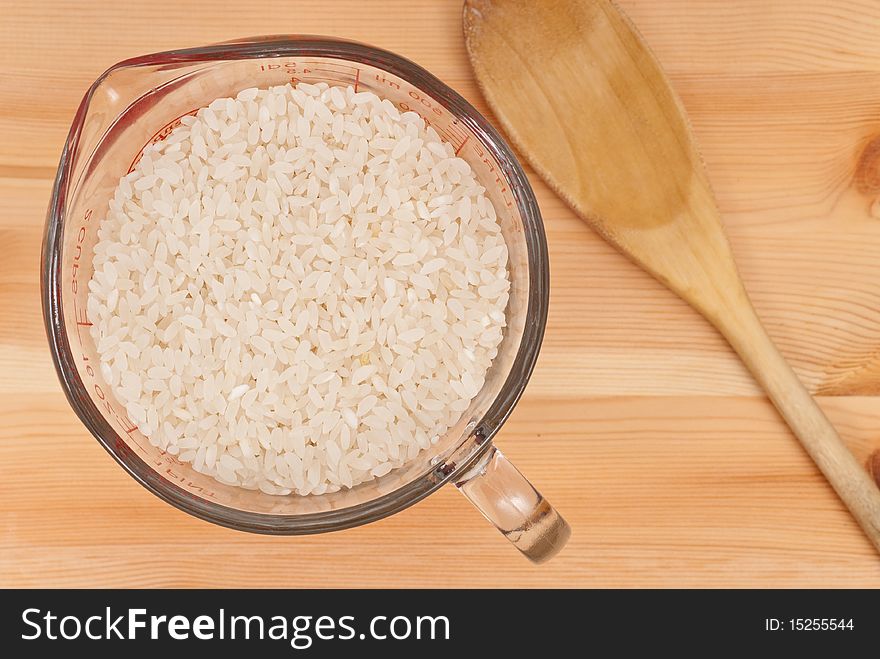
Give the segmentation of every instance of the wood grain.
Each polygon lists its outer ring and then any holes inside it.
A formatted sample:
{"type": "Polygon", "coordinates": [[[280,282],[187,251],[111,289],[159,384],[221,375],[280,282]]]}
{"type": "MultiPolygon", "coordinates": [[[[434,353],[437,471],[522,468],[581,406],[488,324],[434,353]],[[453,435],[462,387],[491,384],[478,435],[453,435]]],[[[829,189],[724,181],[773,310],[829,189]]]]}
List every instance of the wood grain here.
{"type": "MultiPolygon", "coordinates": [[[[103,69],[122,58],[169,48],[282,31],[333,34],[387,47],[426,66],[487,113],[465,59],[458,0],[374,2],[263,2],[257,7],[219,0],[208,10],[189,0],[124,5],[100,1],[30,3],[0,1],[0,195],[0,585],[233,586],[880,586],[880,562],[838,500],[721,338],[695,313],[588,230],[536,177],[532,177],[547,226],[552,266],[552,296],[547,338],[532,384],[497,442],[573,525],[572,542],[558,558],[545,566],[531,567],[450,487],[391,519],[342,533],[304,538],[271,538],[241,534],[200,522],[163,504],[127,477],[81,426],[65,402],[50,364],[39,313],[38,264],[44,214],[63,139],[82,92],[103,69]]],[[[675,0],[631,0],[621,3],[663,63],[689,112],[744,281],[770,333],[861,461],[880,446],[880,220],[871,213],[878,194],[856,186],[859,156],[880,130],[880,6],[871,0],[830,2],[675,0]]]]}

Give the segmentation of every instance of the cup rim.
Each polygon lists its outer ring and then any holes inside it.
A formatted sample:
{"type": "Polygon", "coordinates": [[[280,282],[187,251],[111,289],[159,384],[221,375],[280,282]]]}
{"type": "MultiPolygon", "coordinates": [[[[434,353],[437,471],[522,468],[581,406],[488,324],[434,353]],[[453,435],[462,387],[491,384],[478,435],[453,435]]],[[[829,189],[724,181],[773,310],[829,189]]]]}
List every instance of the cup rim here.
{"type": "Polygon", "coordinates": [[[524,171],[504,138],[468,101],[424,68],[389,51],[352,41],[314,35],[270,35],[199,47],[161,52],[123,60],[104,71],[87,90],[76,113],[61,155],[46,221],[41,262],[41,290],[43,317],[53,362],[67,400],[86,428],[131,477],[165,502],[200,519],[237,530],[276,535],[298,535],[340,530],[376,521],[410,507],[465,471],[488,450],[492,439],[522,395],[536,363],[545,329],[549,303],[549,260],[543,222],[534,193],[524,171]],[[75,151],[92,96],[108,76],[119,69],[158,65],[291,56],[334,57],[381,68],[426,91],[472,131],[498,163],[523,221],[528,256],[529,290],[525,324],[516,357],[496,399],[454,454],[463,456],[459,462],[446,461],[401,487],[377,498],[351,507],[299,515],[276,514],[246,511],[198,497],[160,475],[124,443],[87,394],[74,360],[63,319],[61,292],[61,258],[65,200],[68,189],[71,157],[75,151]]]}

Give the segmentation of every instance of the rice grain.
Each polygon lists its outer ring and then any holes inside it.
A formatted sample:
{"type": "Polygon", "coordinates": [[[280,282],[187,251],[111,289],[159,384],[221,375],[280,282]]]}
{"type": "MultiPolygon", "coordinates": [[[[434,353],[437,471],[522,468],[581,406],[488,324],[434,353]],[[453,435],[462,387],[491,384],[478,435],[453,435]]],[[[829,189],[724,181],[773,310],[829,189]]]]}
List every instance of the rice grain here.
{"type": "Polygon", "coordinates": [[[414,112],[404,112],[369,91],[300,83],[264,89],[249,88],[184,118],[165,140],[147,146],[133,171],[121,179],[98,233],[87,309],[104,378],[130,418],[152,444],[222,482],[272,494],[323,494],[381,477],[415,457],[453,426],[481,388],[503,337],[508,296],[507,251],[493,206],[468,165],[414,112]]]}

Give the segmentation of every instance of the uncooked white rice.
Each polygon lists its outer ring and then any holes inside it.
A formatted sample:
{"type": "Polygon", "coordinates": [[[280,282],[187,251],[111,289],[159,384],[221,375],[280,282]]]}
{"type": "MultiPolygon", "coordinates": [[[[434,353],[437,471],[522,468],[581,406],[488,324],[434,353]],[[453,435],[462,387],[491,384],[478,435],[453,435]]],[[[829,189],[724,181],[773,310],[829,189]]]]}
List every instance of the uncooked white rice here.
{"type": "Polygon", "coordinates": [[[99,229],[87,309],[104,376],[129,417],[153,444],[222,482],[275,494],[323,494],[379,477],[410,460],[455,424],[481,387],[502,338],[508,294],[507,251],[492,205],[467,164],[416,113],[404,112],[370,92],[301,83],[262,90],[253,88],[214,102],[190,116],[163,141],[147,147],[133,172],[122,178],[99,229]]]}

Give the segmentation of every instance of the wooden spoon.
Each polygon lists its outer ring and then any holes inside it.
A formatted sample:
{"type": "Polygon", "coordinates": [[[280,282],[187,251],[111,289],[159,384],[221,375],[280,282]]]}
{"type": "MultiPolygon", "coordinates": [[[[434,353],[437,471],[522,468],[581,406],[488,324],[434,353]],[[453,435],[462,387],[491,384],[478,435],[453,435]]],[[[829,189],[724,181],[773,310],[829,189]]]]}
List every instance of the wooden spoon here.
{"type": "Polygon", "coordinates": [[[728,339],[876,548],[880,551],[880,490],[850,451],[769,338],[753,308],[736,269],[711,188],[682,107],[661,68],[628,19],[608,0],[544,0],[535,3],[518,0],[465,0],[464,29],[467,49],[482,91],[504,128],[542,178],[598,233],[701,312],[728,339]]]}

